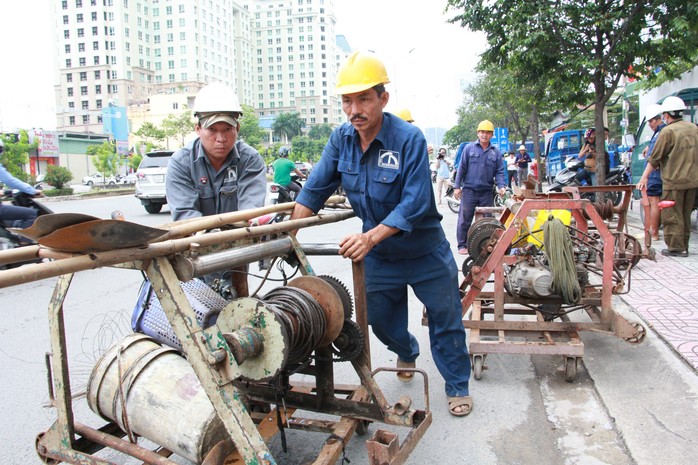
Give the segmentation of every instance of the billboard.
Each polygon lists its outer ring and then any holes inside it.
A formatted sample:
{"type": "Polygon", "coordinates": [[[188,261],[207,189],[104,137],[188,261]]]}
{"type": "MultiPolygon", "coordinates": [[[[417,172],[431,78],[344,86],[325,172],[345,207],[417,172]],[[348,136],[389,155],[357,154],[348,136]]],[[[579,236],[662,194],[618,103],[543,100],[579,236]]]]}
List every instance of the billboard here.
{"type": "Polygon", "coordinates": [[[40,157],[59,157],[60,151],[59,152],[58,132],[35,130],[35,136],[38,140],[38,152],[40,157]]]}
{"type": "Polygon", "coordinates": [[[496,127],[494,133],[492,140],[492,144],[498,147],[501,153],[506,153],[509,149],[508,132],[508,128],[504,128],[496,127]]]}
{"type": "Polygon", "coordinates": [[[127,141],[129,132],[128,125],[127,111],[126,107],[110,106],[103,109],[102,113],[103,125],[103,131],[108,134],[111,134],[118,141],[127,141]]]}

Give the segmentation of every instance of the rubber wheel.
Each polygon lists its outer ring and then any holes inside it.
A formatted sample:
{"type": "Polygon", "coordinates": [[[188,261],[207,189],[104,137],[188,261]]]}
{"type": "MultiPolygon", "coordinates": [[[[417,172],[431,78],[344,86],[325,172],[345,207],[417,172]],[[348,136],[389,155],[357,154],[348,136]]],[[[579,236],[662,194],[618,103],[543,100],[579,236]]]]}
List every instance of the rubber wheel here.
{"type": "Polygon", "coordinates": [[[447,198],[447,203],[450,210],[454,213],[459,213],[460,204],[455,200],[450,198],[447,198]]]}
{"type": "Polygon", "coordinates": [[[87,185],[91,187],[92,187],[94,183],[93,184],[93,180],[92,182],[91,180],[87,182],[87,185]]]}
{"type": "Polygon", "coordinates": [[[473,355],[473,362],[472,366],[473,370],[473,375],[475,380],[480,380],[482,377],[484,366],[484,355],[473,355]]]}
{"type": "Polygon", "coordinates": [[[565,357],[565,381],[569,382],[573,382],[576,377],[577,373],[577,359],[574,357],[565,357]]]}
{"type": "Polygon", "coordinates": [[[151,214],[155,214],[159,213],[162,209],[163,204],[157,203],[150,203],[146,205],[144,205],[145,210],[149,213],[151,214]]]}

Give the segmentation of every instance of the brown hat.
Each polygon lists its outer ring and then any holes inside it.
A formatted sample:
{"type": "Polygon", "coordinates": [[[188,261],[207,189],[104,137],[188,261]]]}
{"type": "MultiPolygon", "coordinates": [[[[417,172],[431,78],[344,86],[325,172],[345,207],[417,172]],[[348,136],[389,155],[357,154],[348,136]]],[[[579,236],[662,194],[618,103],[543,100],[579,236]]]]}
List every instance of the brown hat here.
{"type": "Polygon", "coordinates": [[[203,128],[207,128],[218,122],[223,122],[227,123],[232,126],[237,127],[238,123],[237,116],[236,114],[222,113],[213,113],[200,118],[199,123],[203,128]]]}

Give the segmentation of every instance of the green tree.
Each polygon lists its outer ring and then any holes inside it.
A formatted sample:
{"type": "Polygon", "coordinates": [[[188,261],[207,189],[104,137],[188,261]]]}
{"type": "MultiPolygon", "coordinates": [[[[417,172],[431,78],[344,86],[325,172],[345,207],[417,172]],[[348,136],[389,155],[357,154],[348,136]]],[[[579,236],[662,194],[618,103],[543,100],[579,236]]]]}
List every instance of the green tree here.
{"type": "MultiPolygon", "coordinates": [[[[180,142],[180,146],[183,147],[186,143],[187,136],[188,136],[195,130],[190,111],[184,111],[179,114],[170,114],[163,120],[162,125],[165,135],[169,137],[177,138],[180,142]]],[[[168,141],[168,149],[169,147],[169,139],[168,141]]]]}
{"type": "MultiPolygon", "coordinates": [[[[660,79],[652,74],[659,67],[668,78],[675,78],[688,66],[695,66],[698,46],[698,8],[695,3],[682,0],[651,0],[643,1],[609,0],[448,0],[447,8],[456,15],[450,21],[486,34],[488,48],[481,56],[481,61],[494,66],[503,66],[516,71],[520,84],[524,87],[540,81],[545,82],[548,91],[560,101],[572,104],[594,104],[594,124],[599,134],[603,134],[605,106],[614,93],[622,77],[645,77],[650,82],[656,82],[660,79]]],[[[604,183],[606,168],[601,156],[597,168],[599,182],[604,183]]],[[[603,136],[597,139],[597,152],[603,153],[604,146],[603,136]]]]}
{"type": "Polygon", "coordinates": [[[150,139],[160,142],[166,139],[167,136],[164,130],[157,127],[151,122],[146,122],[133,134],[139,137],[143,138],[143,142],[146,144],[150,144],[150,139]]]}
{"type": "Polygon", "coordinates": [[[283,138],[287,142],[291,140],[295,136],[301,135],[304,122],[299,113],[295,112],[293,113],[282,113],[278,115],[272,127],[273,132],[278,136],[283,138]]]}
{"type": "Polygon", "coordinates": [[[243,140],[249,145],[257,148],[265,138],[266,134],[264,130],[259,125],[259,120],[255,113],[253,107],[244,104],[242,105],[243,111],[243,115],[240,119],[240,129],[238,137],[243,140]]]}
{"type": "Polygon", "coordinates": [[[317,125],[313,125],[308,132],[308,138],[315,140],[322,140],[327,141],[332,133],[333,129],[332,125],[327,123],[317,125]]]}
{"type": "Polygon", "coordinates": [[[133,171],[137,170],[143,157],[140,153],[135,153],[129,158],[128,165],[133,171]]]}
{"type": "Polygon", "coordinates": [[[2,135],[5,148],[3,153],[0,157],[0,161],[7,170],[15,177],[26,182],[29,180],[29,176],[22,167],[29,162],[29,154],[34,153],[38,145],[38,143],[30,144],[28,134],[26,130],[19,130],[17,143],[12,138],[2,135]]]}
{"type": "Polygon", "coordinates": [[[98,172],[102,174],[103,182],[109,177],[113,176],[117,173],[118,169],[121,164],[121,157],[116,152],[114,145],[106,141],[99,145],[91,145],[86,150],[86,154],[93,156],[92,162],[98,172]]]}
{"type": "Polygon", "coordinates": [[[45,177],[45,181],[50,185],[58,189],[63,189],[65,185],[69,183],[72,179],[73,175],[67,168],[53,165],[49,165],[47,168],[47,172],[45,177]]]}

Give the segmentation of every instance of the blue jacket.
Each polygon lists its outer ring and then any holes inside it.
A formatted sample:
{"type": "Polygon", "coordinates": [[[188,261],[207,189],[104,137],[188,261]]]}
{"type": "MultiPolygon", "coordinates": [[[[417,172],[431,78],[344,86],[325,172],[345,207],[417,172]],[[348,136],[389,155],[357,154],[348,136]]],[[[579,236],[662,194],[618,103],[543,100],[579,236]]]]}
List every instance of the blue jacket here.
{"type": "Polygon", "coordinates": [[[38,193],[36,189],[27,183],[16,178],[0,163],[0,181],[8,187],[10,188],[19,190],[25,193],[30,195],[34,195],[38,193]]]}
{"type": "Polygon", "coordinates": [[[381,224],[399,229],[398,233],[377,244],[370,253],[386,261],[419,257],[431,253],[446,239],[440,223],[442,217],[437,210],[431,180],[426,141],[420,129],[389,113],[384,113],[380,132],[364,154],[361,150],[359,135],[350,123],[345,123],[334,130],[314,171],[295,201],[316,212],[323,206],[324,202],[341,183],[356,214],[363,222],[363,233],[381,224]]]}
{"type": "Polygon", "coordinates": [[[480,192],[485,192],[492,189],[495,184],[499,188],[505,187],[505,165],[502,161],[502,157],[498,148],[491,144],[484,150],[478,141],[467,144],[464,149],[462,157],[459,164],[455,182],[456,188],[465,188],[480,192]]]}

